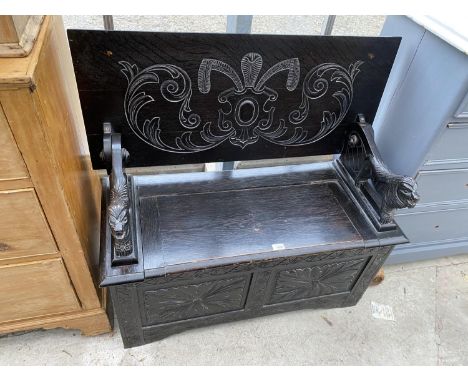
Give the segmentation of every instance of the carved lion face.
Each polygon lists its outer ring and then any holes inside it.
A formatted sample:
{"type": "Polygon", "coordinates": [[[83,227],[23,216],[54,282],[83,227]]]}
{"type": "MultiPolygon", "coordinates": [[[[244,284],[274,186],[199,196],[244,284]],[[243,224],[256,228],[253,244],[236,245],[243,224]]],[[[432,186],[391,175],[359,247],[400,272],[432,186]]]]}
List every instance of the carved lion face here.
{"type": "Polygon", "coordinates": [[[398,198],[402,203],[404,207],[413,208],[419,200],[419,195],[417,191],[417,185],[413,178],[409,177],[404,177],[403,181],[399,183],[399,186],[397,192],[398,194],[398,198]]]}
{"type": "Polygon", "coordinates": [[[121,205],[117,204],[109,208],[109,223],[114,238],[119,239],[123,239],[127,236],[128,230],[128,218],[126,213],[126,209],[121,205]]]}

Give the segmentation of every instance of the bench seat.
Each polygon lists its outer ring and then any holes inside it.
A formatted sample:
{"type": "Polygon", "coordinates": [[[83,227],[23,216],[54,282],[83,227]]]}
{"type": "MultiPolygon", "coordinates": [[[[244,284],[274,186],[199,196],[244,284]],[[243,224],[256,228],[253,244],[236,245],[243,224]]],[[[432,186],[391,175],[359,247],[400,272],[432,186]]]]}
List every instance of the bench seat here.
{"type": "Polygon", "coordinates": [[[197,34],[145,32],[68,30],[93,168],[108,170],[103,180],[101,236],[100,285],[109,289],[125,347],[138,346],[187,329],[298,309],[343,307],[356,304],[394,246],[408,241],[393,220],[395,210],[415,206],[418,196],[413,178],[392,172],[385,164],[375,143],[372,124],[400,42],[400,38],[197,34]],[[234,169],[234,162],[333,155],[334,161],[307,164],[249,169],[234,169]],[[223,172],[158,174],[150,167],[223,162],[223,172]],[[131,173],[131,168],[145,167],[149,175],[131,173]]]}
{"type": "MultiPolygon", "coordinates": [[[[102,285],[112,286],[111,293],[117,301],[116,307],[127,320],[138,320],[131,328],[135,333],[131,335],[121,326],[125,346],[140,345],[192,327],[303,308],[318,307],[338,307],[356,304],[370,279],[381,266],[393,245],[408,242],[398,229],[389,234],[376,231],[360,209],[336,171],[333,162],[320,163],[218,172],[151,175],[129,175],[133,199],[138,207],[133,209],[136,232],[141,232],[138,238],[138,264],[118,268],[112,267],[111,233],[107,224],[106,210],[103,209],[103,225],[106,229],[102,251],[102,285]],[[119,310],[129,305],[134,308],[127,315],[119,310]],[[201,300],[198,307],[194,299],[199,293],[201,300]]],[[[108,198],[108,183],[104,178],[103,197],[108,198]]]]}

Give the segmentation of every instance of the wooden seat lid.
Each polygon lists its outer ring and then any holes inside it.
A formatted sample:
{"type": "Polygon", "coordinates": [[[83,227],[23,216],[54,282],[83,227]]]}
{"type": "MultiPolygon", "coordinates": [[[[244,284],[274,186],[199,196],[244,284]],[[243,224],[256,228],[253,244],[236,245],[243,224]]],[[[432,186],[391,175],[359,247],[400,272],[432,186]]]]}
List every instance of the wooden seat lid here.
{"type": "MultiPolygon", "coordinates": [[[[101,285],[105,286],[137,281],[168,274],[211,267],[294,256],[306,253],[317,254],[327,252],[401,244],[408,241],[398,228],[387,232],[377,232],[358,204],[352,199],[338,175],[332,162],[236,170],[232,172],[208,172],[129,176],[132,190],[134,231],[139,233],[135,242],[138,254],[138,263],[116,267],[111,266],[111,233],[106,219],[102,219],[101,255],[103,259],[101,285]]],[[[103,216],[106,216],[106,203],[109,185],[108,178],[103,178],[103,216]]]]}
{"type": "Polygon", "coordinates": [[[301,250],[310,248],[311,252],[321,250],[313,247],[332,247],[362,245],[363,239],[347,216],[334,195],[333,185],[325,183],[231,190],[227,191],[187,194],[157,195],[140,199],[140,218],[145,269],[184,265],[188,267],[197,267],[197,261],[214,262],[229,258],[244,258],[247,262],[259,255],[267,255],[274,251],[301,250]]]}

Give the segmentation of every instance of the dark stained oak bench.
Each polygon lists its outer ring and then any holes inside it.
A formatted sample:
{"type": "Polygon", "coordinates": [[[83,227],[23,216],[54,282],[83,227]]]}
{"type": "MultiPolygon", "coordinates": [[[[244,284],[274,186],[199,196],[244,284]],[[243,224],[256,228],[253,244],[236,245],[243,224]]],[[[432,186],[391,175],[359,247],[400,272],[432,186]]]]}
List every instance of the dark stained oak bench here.
{"type": "Polygon", "coordinates": [[[138,346],[190,328],[305,308],[330,308],[355,305],[395,244],[408,242],[393,220],[394,209],[414,206],[418,199],[414,179],[391,173],[381,159],[373,138],[372,123],[401,39],[395,38],[290,36],[122,32],[68,30],[69,39],[94,169],[107,169],[109,176],[103,178],[101,242],[101,286],[109,287],[125,347],[138,346]],[[229,171],[139,175],[126,174],[125,168],[226,161],[288,158],[334,154],[334,161],[229,171]]]}

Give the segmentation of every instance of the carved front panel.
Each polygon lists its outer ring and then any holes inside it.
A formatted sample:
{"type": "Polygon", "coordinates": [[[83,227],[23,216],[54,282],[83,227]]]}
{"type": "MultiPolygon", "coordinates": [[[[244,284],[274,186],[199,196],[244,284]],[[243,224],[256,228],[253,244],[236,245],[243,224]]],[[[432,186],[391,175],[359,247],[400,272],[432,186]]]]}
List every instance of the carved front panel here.
{"type": "Polygon", "coordinates": [[[147,290],[143,292],[144,311],[146,320],[146,324],[151,325],[159,323],[170,322],[205,316],[242,309],[245,303],[245,299],[249,284],[249,277],[238,277],[236,278],[224,279],[199,283],[147,290]]]}
{"type": "Polygon", "coordinates": [[[112,296],[126,346],[132,346],[157,340],[188,329],[218,323],[305,308],[332,308],[353,305],[359,300],[375,273],[382,265],[392,247],[360,248],[281,258],[180,272],[160,277],[154,277],[138,283],[123,285],[111,288],[112,296]]]}
{"type": "Polygon", "coordinates": [[[272,304],[311,298],[350,291],[354,283],[359,276],[368,259],[357,259],[357,260],[297,268],[285,270],[278,272],[269,303],[272,304]]]}

